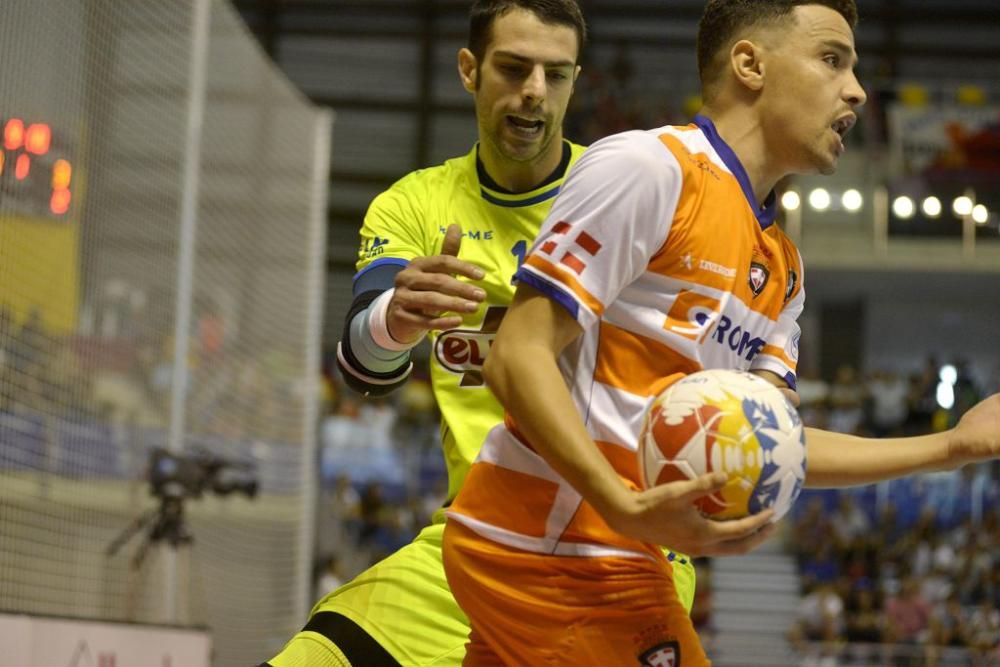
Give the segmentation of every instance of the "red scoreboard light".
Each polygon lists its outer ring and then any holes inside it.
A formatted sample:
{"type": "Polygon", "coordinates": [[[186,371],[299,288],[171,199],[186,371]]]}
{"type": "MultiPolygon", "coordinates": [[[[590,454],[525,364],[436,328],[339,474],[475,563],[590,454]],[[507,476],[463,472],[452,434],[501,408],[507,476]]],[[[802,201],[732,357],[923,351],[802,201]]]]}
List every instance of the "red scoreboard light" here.
{"type": "Polygon", "coordinates": [[[22,181],[29,175],[30,169],[30,157],[26,154],[22,154],[17,157],[15,165],[15,176],[17,180],[22,181]]]}
{"type": "Polygon", "coordinates": [[[68,189],[71,180],[72,170],[71,164],[66,159],[59,159],[54,163],[52,173],[52,186],[53,190],[68,189]]]}
{"type": "Polygon", "coordinates": [[[65,216],[71,207],[72,194],[70,188],[73,175],[73,165],[59,154],[66,152],[65,137],[46,122],[34,122],[16,117],[0,119],[2,131],[2,145],[0,149],[0,199],[9,211],[24,216],[65,216]]]}
{"type": "Polygon", "coordinates": [[[39,155],[45,155],[49,150],[51,142],[51,129],[48,124],[40,123],[29,125],[25,133],[25,148],[27,152],[39,155]]]}
{"type": "Polygon", "coordinates": [[[50,202],[50,210],[57,215],[62,215],[67,212],[71,201],[71,193],[67,188],[53,191],[50,202]]]}
{"type": "Polygon", "coordinates": [[[17,150],[23,145],[24,139],[25,128],[22,120],[14,118],[8,121],[4,128],[4,148],[7,150],[17,150]]]}

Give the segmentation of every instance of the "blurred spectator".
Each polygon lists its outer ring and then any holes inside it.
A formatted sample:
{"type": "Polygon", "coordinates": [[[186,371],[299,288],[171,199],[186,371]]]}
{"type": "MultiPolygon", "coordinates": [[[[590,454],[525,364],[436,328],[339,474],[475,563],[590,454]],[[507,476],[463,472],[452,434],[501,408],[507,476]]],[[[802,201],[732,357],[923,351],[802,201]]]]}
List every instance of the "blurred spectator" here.
{"type": "Polygon", "coordinates": [[[318,517],[317,552],[322,553],[336,552],[345,554],[357,544],[360,530],[360,497],[347,474],[340,474],[333,481],[332,486],[324,486],[319,507],[318,517]]]}
{"type": "Polygon", "coordinates": [[[844,365],[837,369],[835,378],[830,388],[829,399],[830,412],[828,425],[829,429],[838,432],[852,434],[859,433],[864,417],[863,407],[865,398],[865,391],[859,379],[856,369],[849,365],[844,365]]]}
{"type": "Polygon", "coordinates": [[[870,401],[870,427],[873,434],[877,437],[885,437],[893,435],[900,435],[909,413],[908,399],[910,390],[907,382],[897,374],[886,371],[876,371],[868,383],[867,395],[870,401]]]}
{"type": "Polygon", "coordinates": [[[930,620],[930,644],[936,647],[962,647],[967,645],[968,631],[966,614],[963,609],[957,596],[952,594],[941,604],[935,607],[930,620]]]}
{"type": "Polygon", "coordinates": [[[866,513],[860,508],[851,494],[847,493],[840,493],[837,507],[830,517],[830,524],[833,532],[833,536],[839,549],[846,551],[855,540],[868,534],[871,528],[871,522],[866,513]]]}
{"type": "Polygon", "coordinates": [[[959,359],[954,362],[957,373],[954,389],[955,402],[952,410],[954,424],[968,410],[981,400],[983,395],[969,368],[967,360],[959,359]]]}
{"type": "Polygon", "coordinates": [[[830,540],[826,539],[819,543],[815,551],[810,555],[806,557],[801,567],[801,574],[806,585],[832,583],[840,577],[840,568],[835,546],[830,540]]]}
{"type": "Polygon", "coordinates": [[[932,431],[933,418],[938,409],[936,395],[937,385],[939,381],[939,366],[935,357],[931,356],[926,359],[922,370],[911,375],[909,385],[909,403],[908,416],[905,426],[906,433],[911,435],[928,433],[932,431]]]}
{"type": "Polygon", "coordinates": [[[931,613],[931,606],[920,592],[918,582],[914,577],[905,577],[898,593],[888,597],[885,603],[887,626],[887,638],[893,643],[922,644],[926,642],[928,633],[931,613]]]}
{"type": "Polygon", "coordinates": [[[852,644],[862,644],[867,646],[855,646],[852,650],[854,660],[863,664],[868,663],[877,657],[877,652],[870,645],[881,643],[884,639],[884,617],[878,596],[871,583],[867,581],[853,587],[846,605],[845,616],[845,639],[852,644]]]}
{"type": "Polygon", "coordinates": [[[801,652],[807,652],[807,642],[822,642],[824,653],[835,654],[838,642],[844,639],[844,606],[843,601],[830,582],[822,582],[814,585],[801,601],[797,611],[795,622],[788,635],[789,640],[795,648],[801,652]]]}
{"type": "Polygon", "coordinates": [[[384,501],[382,485],[375,480],[366,485],[361,495],[360,504],[360,521],[359,542],[363,544],[372,541],[385,521],[387,514],[390,510],[384,501]]]}
{"type": "Polygon", "coordinates": [[[828,428],[828,418],[827,405],[830,389],[828,384],[814,372],[804,372],[797,379],[796,389],[800,399],[799,413],[801,418],[806,425],[818,428],[828,428]]]}
{"type": "Polygon", "coordinates": [[[335,554],[331,554],[322,561],[322,566],[317,580],[314,599],[319,600],[330,592],[340,587],[343,583],[345,579],[344,575],[342,571],[339,557],[335,554]]]}
{"type": "Polygon", "coordinates": [[[973,651],[974,655],[981,665],[996,665],[1000,659],[1000,610],[988,600],[983,600],[969,616],[968,627],[968,644],[973,651]]]}

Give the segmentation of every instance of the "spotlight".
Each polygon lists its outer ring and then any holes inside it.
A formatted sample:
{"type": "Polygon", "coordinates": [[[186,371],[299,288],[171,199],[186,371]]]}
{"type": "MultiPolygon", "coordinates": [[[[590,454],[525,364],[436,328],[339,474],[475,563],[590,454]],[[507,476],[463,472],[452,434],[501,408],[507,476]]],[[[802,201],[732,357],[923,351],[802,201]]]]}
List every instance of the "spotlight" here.
{"type": "Polygon", "coordinates": [[[941,202],[937,197],[929,196],[923,200],[922,207],[923,212],[927,217],[936,218],[941,214],[942,208],[941,202]]]}
{"type": "Polygon", "coordinates": [[[966,216],[972,213],[974,206],[972,199],[967,196],[960,196],[953,201],[952,208],[955,215],[962,217],[966,216]]]}
{"type": "Polygon", "coordinates": [[[977,224],[982,225],[986,224],[989,219],[989,211],[984,205],[980,204],[974,207],[971,214],[973,219],[977,224]]]}
{"type": "Polygon", "coordinates": [[[828,209],[831,203],[831,198],[829,192],[822,188],[816,188],[810,192],[808,199],[810,206],[817,211],[824,211],[828,209]]]}
{"type": "Polygon", "coordinates": [[[910,197],[904,196],[899,196],[894,200],[892,206],[893,212],[899,219],[909,219],[914,215],[915,207],[914,202],[910,197]]]}
{"type": "Polygon", "coordinates": [[[786,210],[793,211],[799,209],[801,203],[801,199],[799,195],[796,191],[790,190],[784,193],[781,198],[781,205],[786,210]]]}
{"type": "Polygon", "coordinates": [[[842,206],[848,211],[853,213],[859,211],[863,205],[863,198],[860,192],[855,189],[849,189],[843,193],[841,200],[842,206]]]}

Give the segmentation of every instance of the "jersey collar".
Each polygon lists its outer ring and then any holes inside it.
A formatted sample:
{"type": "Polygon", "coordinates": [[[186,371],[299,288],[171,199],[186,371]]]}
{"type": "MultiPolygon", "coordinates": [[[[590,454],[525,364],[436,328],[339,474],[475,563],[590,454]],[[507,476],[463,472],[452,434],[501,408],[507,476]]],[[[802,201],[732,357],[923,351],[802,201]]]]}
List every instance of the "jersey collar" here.
{"type": "Polygon", "coordinates": [[[536,187],[529,191],[521,193],[514,193],[503,188],[490,177],[480,159],[478,153],[479,143],[474,148],[476,170],[482,198],[492,204],[508,208],[530,206],[557,196],[561,188],[561,184],[570,164],[572,157],[572,147],[568,141],[563,140],[563,149],[562,158],[556,169],[536,187]]]}
{"type": "Polygon", "coordinates": [[[757,207],[756,200],[748,175],[736,154],[720,136],[713,122],[707,117],[700,115],[695,115],[692,122],[700,129],[731,172],[737,179],[748,203],[755,215],[762,229],[766,229],[774,223],[777,211],[776,195],[773,190],[769,193],[762,206],[757,207]]]}

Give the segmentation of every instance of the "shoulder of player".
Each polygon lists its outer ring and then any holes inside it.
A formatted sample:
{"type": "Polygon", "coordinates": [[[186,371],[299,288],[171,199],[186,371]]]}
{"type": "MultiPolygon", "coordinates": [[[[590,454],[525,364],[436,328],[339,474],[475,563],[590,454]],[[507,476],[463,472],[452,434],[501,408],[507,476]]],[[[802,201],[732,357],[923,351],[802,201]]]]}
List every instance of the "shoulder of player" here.
{"type": "Polygon", "coordinates": [[[624,185],[635,185],[640,182],[674,182],[681,175],[677,159],[664,143],[659,140],[659,130],[632,130],[611,135],[599,140],[587,148],[574,170],[590,169],[624,185]]]}
{"type": "MultiPolygon", "coordinates": [[[[411,208],[423,208],[436,196],[451,198],[451,189],[467,187],[466,181],[470,167],[470,154],[448,160],[440,164],[412,171],[397,180],[387,189],[375,197],[372,203],[373,208],[394,203],[399,204],[405,201],[411,208]]],[[[471,167],[474,171],[474,160],[471,167]]]]}

